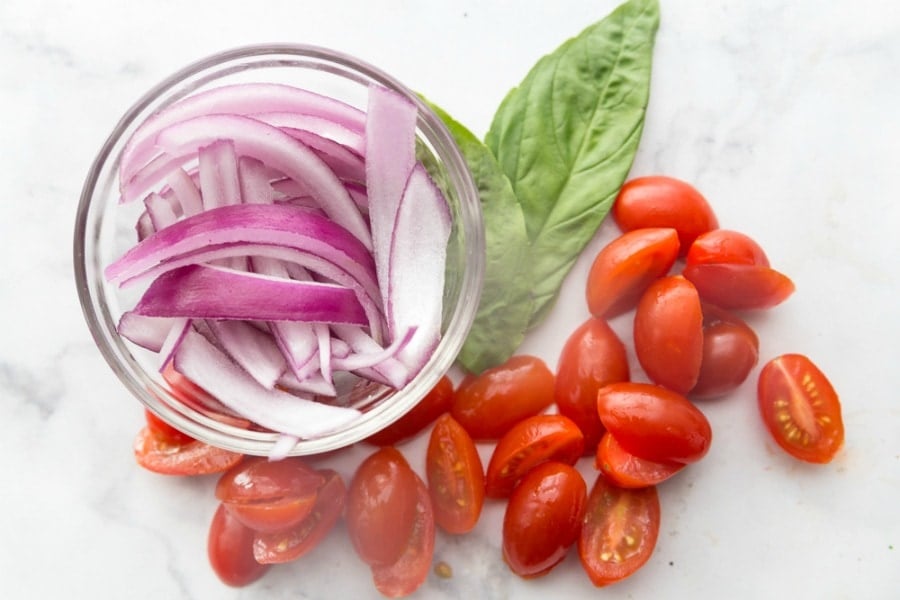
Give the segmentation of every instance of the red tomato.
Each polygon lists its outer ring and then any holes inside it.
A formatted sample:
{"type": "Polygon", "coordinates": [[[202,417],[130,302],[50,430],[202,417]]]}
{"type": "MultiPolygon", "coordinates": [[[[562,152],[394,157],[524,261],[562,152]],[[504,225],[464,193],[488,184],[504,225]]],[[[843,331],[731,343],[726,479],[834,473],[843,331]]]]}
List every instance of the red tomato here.
{"type": "Polygon", "coordinates": [[[758,339],[754,331],[741,319],[725,310],[709,304],[703,304],[703,356],[698,381],[690,393],[691,398],[714,398],[728,393],[744,382],[758,361],[758,339]]]}
{"type": "Polygon", "coordinates": [[[643,294],[638,304],[634,320],[634,347],[639,362],[650,379],[658,384],[683,394],[693,388],[699,375],[703,353],[703,320],[700,299],[696,289],[689,281],[679,276],[669,276],[656,281],[643,294]]]}
{"type": "Polygon", "coordinates": [[[686,266],[683,272],[684,277],[692,282],[703,300],[726,309],[737,310],[750,310],[771,308],[785,301],[794,291],[795,287],[790,278],[775,270],[765,266],[736,264],[700,264],[686,266]]]}
{"type": "Polygon", "coordinates": [[[324,476],[305,463],[302,459],[294,457],[276,461],[270,461],[264,457],[249,457],[241,464],[236,466],[222,475],[216,485],[215,496],[221,501],[236,504],[269,503],[287,499],[304,497],[315,493],[324,482],[324,476]]]}
{"type": "Polygon", "coordinates": [[[660,462],[645,460],[625,451],[611,434],[605,433],[597,448],[595,465],[612,484],[625,488],[640,488],[658,484],[674,475],[686,466],[682,463],[660,462]]]}
{"type": "Polygon", "coordinates": [[[254,558],[252,547],[255,533],[239,521],[220,504],[215,513],[210,526],[208,538],[208,558],[213,569],[222,582],[229,586],[238,587],[247,585],[262,577],[270,566],[258,563],[254,558]]]}
{"type": "Polygon", "coordinates": [[[524,420],[513,427],[499,440],[490,459],[486,474],[485,495],[492,498],[503,498],[509,495],[518,481],[537,465],[550,460],[572,464],[584,453],[584,436],[572,420],[562,415],[538,415],[524,420]]]}
{"type": "Polygon", "coordinates": [[[476,440],[496,440],[522,419],[538,414],[547,408],[553,401],[554,375],[542,360],[534,356],[520,355],[512,357],[503,364],[485,371],[473,379],[460,386],[455,395],[451,409],[452,416],[476,440]]]}
{"type": "Polygon", "coordinates": [[[670,227],[677,230],[682,254],[686,253],[693,242],[698,236],[708,231],[718,228],[718,222],[708,202],[693,186],[681,180],[664,176],[647,176],[634,179],[624,184],[613,206],[613,217],[623,231],[629,231],[641,228],[654,227],[670,227]]]}
{"type": "Polygon", "coordinates": [[[342,514],[345,503],[346,488],[340,475],[332,470],[324,470],[320,472],[325,478],[325,482],[317,493],[315,503],[310,514],[297,525],[275,532],[256,532],[253,545],[253,553],[257,562],[264,564],[288,562],[299,558],[314,549],[330,532],[342,514]]]}
{"type": "Polygon", "coordinates": [[[425,582],[429,574],[433,558],[435,539],[435,519],[428,491],[423,481],[416,475],[416,509],[414,522],[403,552],[395,562],[389,565],[371,567],[373,578],[376,588],[383,595],[390,598],[400,598],[411,594],[425,582]]]}
{"type": "Polygon", "coordinates": [[[610,318],[631,309],[645,289],[656,279],[668,273],[677,258],[679,251],[678,233],[673,228],[645,228],[627,232],[605,246],[597,255],[592,264],[588,277],[586,291],[587,304],[592,315],[599,318],[610,318]]]}
{"type": "Polygon", "coordinates": [[[561,561],[579,536],[586,500],[586,484],[578,471],[569,465],[557,462],[546,462],[532,469],[513,490],[504,514],[502,551],[504,560],[513,572],[523,578],[535,578],[546,574],[561,561]]]}
{"type": "Polygon", "coordinates": [[[593,452],[603,432],[603,428],[596,410],[597,391],[606,384],[629,380],[629,367],[624,344],[604,320],[591,317],[577,328],[568,338],[561,352],[555,379],[554,399],[560,413],[572,419],[585,436],[585,452],[593,452]]]}
{"type": "Polygon", "coordinates": [[[624,450],[643,459],[660,462],[691,463],[700,460],[708,451],[713,436],[709,423],[701,411],[682,395],[670,390],[650,384],[622,382],[608,385],[598,392],[598,411],[602,422],[610,434],[614,436],[624,450]]]}
{"type": "Polygon", "coordinates": [[[242,461],[243,455],[206,444],[196,440],[185,443],[173,443],[168,439],[160,438],[149,425],[140,430],[134,442],[133,450],[136,460],[141,467],[157,473],[168,475],[203,475],[223,472],[242,461]]]}
{"type": "Polygon", "coordinates": [[[480,516],[484,500],[484,469],[475,445],[470,436],[448,413],[437,420],[430,437],[426,457],[426,474],[437,526],[450,533],[465,533],[474,528],[480,516]]]}
{"type": "Polygon", "coordinates": [[[688,250],[686,257],[686,264],[690,265],[705,264],[736,264],[753,265],[769,267],[769,260],[762,248],[750,237],[737,231],[721,229],[717,229],[703,234],[697,237],[688,250]]]}
{"type": "Polygon", "coordinates": [[[808,357],[798,354],[786,354],[773,359],[765,365],[760,373],[758,384],[758,402],[764,423],[776,442],[788,453],[798,459],[813,463],[829,463],[843,445],[844,433],[841,407],[838,395],[825,375],[808,357]]]}
{"type": "Polygon", "coordinates": [[[382,447],[366,459],[358,468],[350,484],[347,497],[346,520],[350,538],[359,557],[370,566],[385,566],[394,564],[405,550],[416,520],[417,508],[417,477],[399,451],[392,447],[382,447]]]}
{"type": "Polygon", "coordinates": [[[660,505],[656,488],[652,486],[638,489],[619,488],[611,484],[600,474],[588,497],[583,524],[578,542],[578,550],[581,563],[594,585],[600,587],[619,581],[631,575],[647,562],[655,547],[660,527],[660,505]]]}
{"type": "Polygon", "coordinates": [[[450,410],[453,399],[453,383],[448,377],[443,376],[433,389],[414,407],[399,419],[384,429],[366,438],[366,442],[380,446],[391,446],[416,435],[433,422],[442,414],[450,410]]]}
{"type": "Polygon", "coordinates": [[[144,412],[146,424],[156,438],[172,445],[183,445],[195,440],[192,437],[182,432],[171,425],[164,421],[154,413],[145,408],[144,412]]]}

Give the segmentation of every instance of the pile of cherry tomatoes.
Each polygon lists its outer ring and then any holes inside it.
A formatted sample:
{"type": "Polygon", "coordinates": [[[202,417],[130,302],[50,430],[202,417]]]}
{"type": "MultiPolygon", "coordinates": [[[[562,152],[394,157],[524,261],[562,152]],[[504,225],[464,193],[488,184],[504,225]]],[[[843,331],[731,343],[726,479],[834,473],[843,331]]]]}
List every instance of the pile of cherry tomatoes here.
{"type": "MultiPolygon", "coordinates": [[[[475,528],[486,500],[505,501],[501,554],[512,572],[524,578],[540,577],[555,567],[574,545],[589,580],[599,587],[618,581],[637,571],[651,556],[659,533],[660,507],[656,486],[705,456],[712,441],[712,428],[694,401],[726,395],[744,382],[760,360],[757,334],[736,312],[773,308],[788,298],[795,288],[790,279],[772,268],[762,248],[744,233],[721,229],[705,197],[683,181],[660,176],[635,179],[623,186],[612,213],[623,233],[595,256],[586,285],[586,302],[592,316],[568,337],[554,373],[537,357],[521,355],[479,375],[465,377],[457,387],[445,376],[426,398],[400,420],[365,441],[374,448],[346,484],[334,470],[312,468],[299,457],[276,461],[243,456],[196,442],[147,413],[147,424],[135,442],[138,463],[157,472],[179,475],[221,473],[215,492],[220,503],[210,526],[208,549],[212,567],[225,584],[240,586],[259,579],[272,564],[294,561],[316,547],[342,517],[358,558],[370,567],[375,587],[387,597],[408,596],[424,582],[432,566],[436,528],[461,535],[475,528]],[[632,381],[625,346],[606,320],[633,310],[633,348],[648,382],[632,381]],[[430,429],[423,480],[395,446],[430,429]],[[598,473],[590,489],[574,464],[585,455],[593,456],[598,473]],[[494,445],[486,469],[478,454],[477,443],[494,445]]],[[[804,355],[786,354],[768,361],[760,371],[757,391],[761,419],[777,443],[792,456],[808,462],[829,463],[844,442],[839,398],[823,373],[804,355]]],[[[186,396],[204,393],[187,381],[174,382],[186,396]]]]}

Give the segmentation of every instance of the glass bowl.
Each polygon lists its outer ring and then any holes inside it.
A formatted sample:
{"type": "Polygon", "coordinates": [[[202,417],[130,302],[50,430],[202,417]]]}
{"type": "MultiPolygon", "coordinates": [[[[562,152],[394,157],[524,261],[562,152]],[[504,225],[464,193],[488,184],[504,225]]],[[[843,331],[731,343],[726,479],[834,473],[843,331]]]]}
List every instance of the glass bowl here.
{"type": "Polygon", "coordinates": [[[270,455],[280,435],[254,426],[245,428],[217,420],[186,405],[159,372],[159,358],[120,337],[115,330],[120,314],[134,303],[104,279],[102,269],[135,243],[136,212],[119,202],[118,168],[125,143],[138,126],[154,113],[191,94],[222,85],[241,82],[280,82],[311,90],[365,110],[368,86],[373,83],[393,89],[418,106],[417,149],[450,204],[453,224],[447,254],[441,342],[423,369],[410,383],[398,390],[356,378],[342,383],[336,403],[353,406],[361,411],[361,416],[342,428],[297,442],[287,454],[294,456],[321,453],[353,444],[391,424],[417,404],[452,366],[473,322],[480,297],[484,258],[484,234],[478,193],[458,147],[440,119],[415,93],[381,70],[351,56],[323,48],[305,45],[286,44],[244,47],[219,53],[185,67],[145,93],[123,116],[98,153],[84,183],[77,214],[74,238],[74,262],[77,290],[87,324],[102,355],[128,390],[147,408],[184,433],[212,445],[251,455],[270,455]]]}

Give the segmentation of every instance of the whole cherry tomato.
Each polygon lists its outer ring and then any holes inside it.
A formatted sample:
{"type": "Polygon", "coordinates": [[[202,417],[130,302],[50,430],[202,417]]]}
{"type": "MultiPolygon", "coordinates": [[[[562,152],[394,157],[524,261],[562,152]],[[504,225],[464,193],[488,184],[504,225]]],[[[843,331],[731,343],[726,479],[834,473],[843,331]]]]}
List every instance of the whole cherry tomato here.
{"type": "Polygon", "coordinates": [[[641,228],[654,227],[670,227],[677,230],[680,242],[681,254],[685,254],[697,236],[714,229],[718,229],[718,222],[708,202],[698,190],[686,182],[671,177],[661,176],[647,176],[630,180],[624,184],[613,206],[613,216],[616,222],[623,231],[630,231],[641,228]]]}
{"type": "Polygon", "coordinates": [[[587,304],[592,315],[599,318],[610,318],[633,308],[641,294],[653,281],[669,272],[679,254],[679,242],[676,230],[669,228],[643,228],[627,232],[606,245],[597,255],[592,264],[588,277],[586,291],[587,304]]]}
{"type": "Polygon", "coordinates": [[[157,428],[149,424],[140,430],[134,441],[133,450],[137,462],[141,467],[159,474],[187,476],[211,474],[224,472],[244,459],[242,454],[218,448],[197,440],[182,442],[173,439],[173,435],[169,433],[159,434],[157,428]]]}
{"type": "Polygon", "coordinates": [[[513,572],[523,578],[532,578],[544,575],[563,560],[568,550],[577,540],[580,533],[586,498],[586,484],[578,471],[568,464],[553,461],[543,463],[530,471],[513,490],[504,514],[502,547],[504,560],[513,572]]]}
{"type": "Polygon", "coordinates": [[[611,434],[605,433],[597,448],[595,465],[612,484],[624,488],[640,488],[658,484],[674,475],[686,466],[682,463],[649,461],[638,457],[624,450],[611,434]]]}
{"type": "Polygon", "coordinates": [[[560,413],[572,419],[584,435],[586,452],[593,453],[604,431],[597,412],[596,403],[598,390],[606,384],[629,380],[629,367],[624,344],[604,320],[590,317],[570,335],[563,348],[559,360],[555,380],[554,399],[560,413]]]}
{"type": "Polygon", "coordinates": [[[578,550],[581,564],[595,586],[601,587],[621,580],[631,575],[647,562],[654,550],[658,537],[660,522],[660,505],[656,487],[652,486],[638,489],[627,489],[613,486],[601,474],[597,479],[587,499],[583,524],[578,541],[578,550]]]}
{"type": "Polygon", "coordinates": [[[650,379],[658,384],[683,394],[693,388],[699,376],[703,352],[703,320],[700,298],[692,283],[680,276],[670,276],[655,281],[643,294],[638,304],[634,320],[634,347],[639,362],[650,379]]]}
{"type": "Polygon", "coordinates": [[[553,401],[554,375],[543,361],[535,356],[519,355],[512,357],[501,365],[487,370],[463,383],[456,392],[451,409],[454,419],[476,440],[496,440],[522,419],[538,414],[547,408],[553,401]]]}
{"type": "Polygon", "coordinates": [[[492,498],[503,498],[508,496],[518,481],[537,465],[550,460],[573,465],[584,452],[584,437],[574,422],[565,416],[550,414],[531,417],[520,422],[511,429],[500,439],[495,447],[487,468],[485,486],[485,495],[492,498]]]}
{"type": "Polygon", "coordinates": [[[703,264],[687,265],[683,271],[684,277],[692,282],[703,300],[722,308],[734,310],[753,310],[771,308],[781,303],[791,296],[795,289],[792,280],[785,275],[769,267],[755,265],[718,263],[716,264],[703,264]]]}
{"type": "Polygon", "coordinates": [[[758,404],[765,425],[779,446],[796,458],[813,463],[829,463],[844,443],[844,430],[840,400],[828,378],[807,356],[799,354],[787,354],[772,359],[761,370],[758,382],[758,404]]]}
{"type": "Polygon", "coordinates": [[[712,305],[703,304],[703,357],[697,382],[690,392],[692,398],[712,398],[721,396],[733,390],[745,381],[758,361],[759,351],[759,343],[755,332],[742,320],[728,311],[712,305]]]}
{"type": "Polygon", "coordinates": [[[659,462],[691,463],[701,459],[708,451],[712,437],[711,427],[703,413],[681,394],[652,384],[623,382],[607,385],[598,392],[598,411],[602,422],[607,430],[627,452],[644,459],[659,462]]]}
{"type": "Polygon", "coordinates": [[[238,520],[220,504],[216,511],[210,524],[207,547],[209,561],[214,571],[224,584],[234,587],[245,586],[259,579],[269,569],[269,565],[260,564],[254,559],[253,548],[254,532],[238,520]]]}
{"type": "Polygon", "coordinates": [[[380,446],[394,445],[416,435],[433,422],[442,414],[450,410],[453,399],[454,390],[452,381],[445,375],[426,396],[408,412],[386,428],[366,438],[366,442],[380,446]]]}
{"type": "Polygon", "coordinates": [[[437,526],[450,533],[465,533],[474,528],[480,516],[484,500],[484,469],[475,444],[467,432],[448,414],[444,414],[436,421],[430,437],[426,457],[426,474],[437,526]]]}
{"type": "Polygon", "coordinates": [[[686,257],[686,264],[690,265],[705,264],[735,264],[754,265],[768,267],[769,263],[768,257],[758,243],[748,236],[737,231],[722,229],[717,229],[703,234],[697,237],[688,250],[686,257]]]}

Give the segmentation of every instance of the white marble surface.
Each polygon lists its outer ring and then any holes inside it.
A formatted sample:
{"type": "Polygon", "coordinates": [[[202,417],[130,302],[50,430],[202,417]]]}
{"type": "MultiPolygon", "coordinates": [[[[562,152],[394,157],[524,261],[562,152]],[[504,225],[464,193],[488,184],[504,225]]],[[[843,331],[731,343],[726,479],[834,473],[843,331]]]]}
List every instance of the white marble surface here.
{"type": "MultiPolygon", "coordinates": [[[[766,359],[787,351],[807,352],[831,377],[843,400],[847,446],[832,465],[817,469],[793,462],[768,440],[755,411],[752,382],[727,401],[705,406],[717,436],[709,457],[662,487],[663,523],[657,552],[645,568],[631,580],[597,593],[572,557],[542,581],[524,582],[509,575],[498,553],[501,505],[490,505],[476,533],[458,541],[439,536],[436,556],[453,566],[452,579],[430,578],[419,598],[599,597],[610,598],[897,598],[900,592],[900,318],[897,313],[900,206],[900,10],[892,0],[764,1],[664,0],[648,119],[634,175],[661,172],[690,179],[711,199],[723,226],[741,229],[760,240],[775,265],[793,277],[799,291],[777,311],[753,317],[766,359]]],[[[429,95],[479,134],[486,130],[495,106],[537,58],[612,9],[616,1],[390,2],[194,1],[2,0],[0,10],[0,177],[7,189],[0,207],[0,311],[4,315],[0,346],[0,564],[5,598],[375,598],[367,573],[339,531],[308,560],[275,570],[244,591],[222,587],[207,565],[204,536],[214,507],[211,479],[169,479],[144,472],[133,463],[130,443],[143,418],[137,402],[127,396],[92,344],[76,298],[71,267],[71,234],[76,203],[88,164],[117,119],[144,90],[187,62],[228,47],[266,41],[300,41],[330,46],[364,57],[429,95]]],[[[591,254],[614,233],[607,225],[575,268],[551,317],[522,347],[554,364],[565,336],[586,316],[581,293],[591,254]]],[[[348,476],[364,449],[327,460],[348,476]]],[[[405,446],[412,458],[421,457],[421,442],[405,446]]],[[[587,460],[581,471],[594,477],[587,460]]]]}

